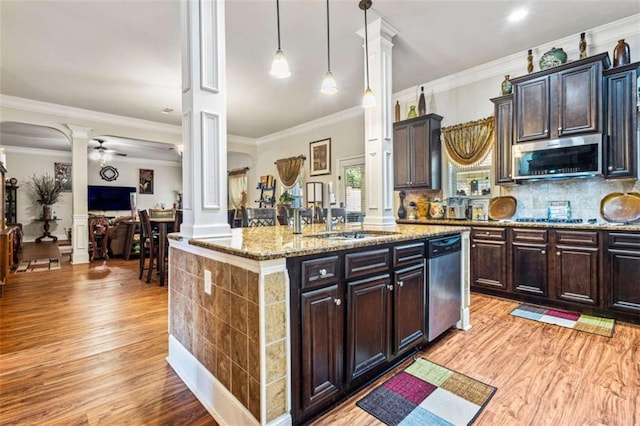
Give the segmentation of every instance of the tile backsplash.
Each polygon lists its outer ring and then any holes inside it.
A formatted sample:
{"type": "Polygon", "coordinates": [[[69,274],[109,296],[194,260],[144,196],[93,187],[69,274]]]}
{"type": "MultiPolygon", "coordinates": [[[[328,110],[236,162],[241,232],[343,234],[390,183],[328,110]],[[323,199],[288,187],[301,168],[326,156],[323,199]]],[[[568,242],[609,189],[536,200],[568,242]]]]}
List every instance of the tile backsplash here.
{"type": "Polygon", "coordinates": [[[591,219],[603,220],[600,214],[600,201],[608,194],[614,192],[640,192],[640,181],[634,180],[607,180],[599,178],[579,179],[528,182],[520,185],[506,186],[501,187],[501,195],[510,195],[516,198],[518,205],[515,217],[547,217],[547,201],[570,201],[571,213],[573,218],[580,218],[584,220],[591,219]]]}

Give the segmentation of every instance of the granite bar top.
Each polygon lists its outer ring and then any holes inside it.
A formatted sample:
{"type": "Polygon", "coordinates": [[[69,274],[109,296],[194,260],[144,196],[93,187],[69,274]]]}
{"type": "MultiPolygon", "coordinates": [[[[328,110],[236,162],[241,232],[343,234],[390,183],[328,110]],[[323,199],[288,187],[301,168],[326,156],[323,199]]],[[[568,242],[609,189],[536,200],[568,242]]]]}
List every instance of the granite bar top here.
{"type": "Polygon", "coordinates": [[[433,219],[421,218],[419,219],[397,219],[397,223],[401,224],[422,225],[429,225],[427,226],[440,225],[474,226],[501,227],[539,228],[545,229],[592,230],[625,231],[640,232],[640,223],[625,224],[621,223],[597,222],[593,224],[585,223],[574,224],[570,223],[536,222],[517,222],[514,220],[491,220],[483,221],[465,220],[443,219],[433,219]]]}
{"type": "MultiPolygon", "coordinates": [[[[303,225],[301,235],[294,235],[290,226],[275,226],[231,229],[232,233],[231,237],[225,238],[216,238],[194,239],[189,240],[189,244],[212,250],[255,260],[265,260],[292,257],[386,244],[416,239],[459,234],[464,231],[469,231],[470,227],[459,224],[439,224],[435,225],[397,224],[380,231],[366,228],[346,229],[342,226],[334,227],[333,236],[338,238],[322,238],[326,233],[324,225],[303,225]],[[368,234],[363,238],[340,239],[340,233],[351,233],[358,232],[368,234]]],[[[172,234],[169,238],[180,239],[179,234],[172,234]]]]}

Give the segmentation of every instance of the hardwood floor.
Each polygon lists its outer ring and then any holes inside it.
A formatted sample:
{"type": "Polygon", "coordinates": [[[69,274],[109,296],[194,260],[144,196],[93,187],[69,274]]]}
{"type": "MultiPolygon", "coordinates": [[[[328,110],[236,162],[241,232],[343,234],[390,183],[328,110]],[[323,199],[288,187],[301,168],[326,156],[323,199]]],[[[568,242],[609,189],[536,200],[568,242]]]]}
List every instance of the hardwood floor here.
{"type": "MultiPolygon", "coordinates": [[[[167,288],[137,280],[138,260],[109,259],[106,263],[95,261],[88,265],[63,264],[61,271],[11,274],[0,302],[0,423],[49,425],[75,424],[216,425],[214,420],[167,364],[167,288]]],[[[44,252],[51,249],[42,244],[32,248],[44,252]]],[[[33,255],[28,246],[24,254],[33,255]]]]}
{"type": "MultiPolygon", "coordinates": [[[[63,264],[61,271],[11,274],[0,302],[0,424],[162,424],[207,425],[216,423],[166,363],[167,347],[167,288],[137,280],[137,260],[109,259],[106,263],[95,261],[88,265],[63,264]]],[[[472,295],[472,329],[467,332],[453,330],[420,354],[428,359],[497,387],[498,391],[475,424],[480,425],[640,425],[640,327],[619,323],[612,339],[508,316],[517,303],[481,295],[472,295]]],[[[370,425],[378,422],[354,403],[365,394],[366,389],[316,421],[315,425],[370,425]]]]}

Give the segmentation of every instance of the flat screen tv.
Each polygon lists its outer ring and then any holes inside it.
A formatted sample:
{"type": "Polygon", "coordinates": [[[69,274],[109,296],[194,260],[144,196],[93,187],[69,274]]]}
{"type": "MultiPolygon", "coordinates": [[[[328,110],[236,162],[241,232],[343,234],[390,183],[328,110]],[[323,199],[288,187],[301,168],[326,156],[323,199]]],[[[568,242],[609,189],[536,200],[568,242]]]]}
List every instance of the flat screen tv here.
{"type": "Polygon", "coordinates": [[[136,187],[100,186],[88,185],[88,210],[130,210],[130,193],[136,192],[136,187]]]}

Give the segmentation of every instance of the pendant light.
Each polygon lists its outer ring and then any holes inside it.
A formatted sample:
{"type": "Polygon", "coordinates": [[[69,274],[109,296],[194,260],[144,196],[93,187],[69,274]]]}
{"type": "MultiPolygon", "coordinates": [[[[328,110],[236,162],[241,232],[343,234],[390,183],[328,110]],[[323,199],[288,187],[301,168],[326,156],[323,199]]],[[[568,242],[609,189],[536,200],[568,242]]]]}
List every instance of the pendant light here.
{"type": "Polygon", "coordinates": [[[365,57],[366,77],[366,81],[367,87],[364,93],[362,104],[362,107],[367,108],[376,107],[376,101],[373,92],[370,88],[369,83],[369,70],[368,61],[369,57],[368,52],[368,40],[367,17],[367,11],[372,5],[372,0],[360,0],[359,4],[359,8],[364,11],[365,33],[365,57]]]}
{"type": "Polygon", "coordinates": [[[276,0],[277,14],[277,25],[278,47],[273,59],[272,66],[270,71],[270,75],[277,78],[286,78],[291,75],[287,61],[285,56],[281,49],[280,30],[279,5],[279,0],[276,0]]]}
{"type": "Polygon", "coordinates": [[[326,0],[327,14],[327,54],[328,70],[323,79],[321,89],[321,93],[328,95],[332,95],[337,93],[337,87],[336,82],[331,72],[330,67],[330,31],[329,4],[329,0],[326,0]]]}

